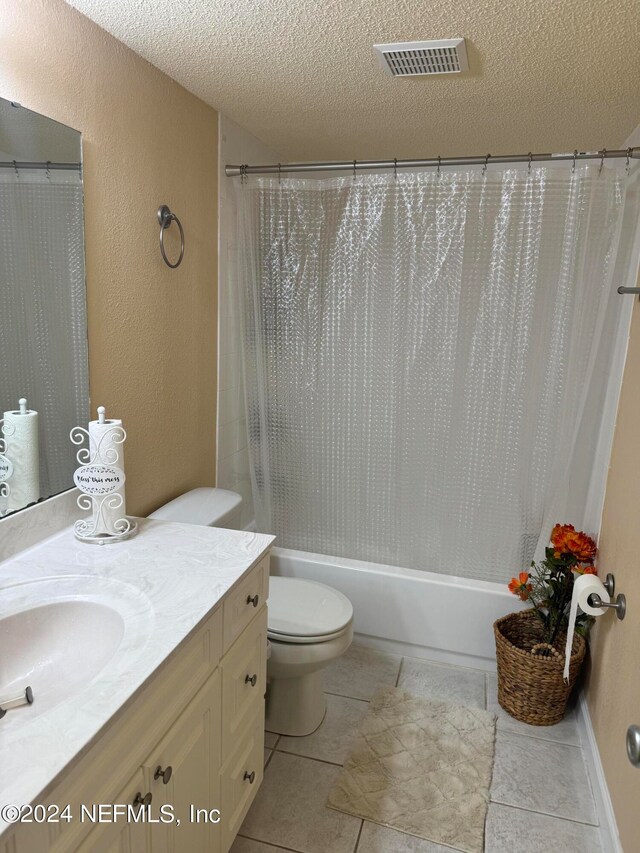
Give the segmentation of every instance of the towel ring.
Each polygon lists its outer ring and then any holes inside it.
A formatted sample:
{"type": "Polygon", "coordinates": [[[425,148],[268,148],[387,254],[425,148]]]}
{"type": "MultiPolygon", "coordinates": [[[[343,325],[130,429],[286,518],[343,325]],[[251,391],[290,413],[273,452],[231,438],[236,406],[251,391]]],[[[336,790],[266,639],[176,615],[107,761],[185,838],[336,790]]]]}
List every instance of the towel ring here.
{"type": "Polygon", "coordinates": [[[184,232],[180,221],[167,205],[161,205],[157,212],[157,216],[160,223],[160,233],[159,238],[161,254],[164,261],[169,268],[174,269],[180,265],[183,259],[184,253],[184,232]],[[180,251],[178,259],[175,263],[171,263],[167,257],[164,245],[164,231],[169,228],[172,221],[175,221],[179,229],[180,235],[180,251]]]}

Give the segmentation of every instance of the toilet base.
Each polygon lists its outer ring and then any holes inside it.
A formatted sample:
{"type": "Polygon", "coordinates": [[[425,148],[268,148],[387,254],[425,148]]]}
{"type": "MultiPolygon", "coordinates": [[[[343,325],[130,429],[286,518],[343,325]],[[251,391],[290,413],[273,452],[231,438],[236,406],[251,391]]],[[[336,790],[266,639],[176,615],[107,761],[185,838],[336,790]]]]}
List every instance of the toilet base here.
{"type": "Polygon", "coordinates": [[[276,678],[268,683],[266,703],[266,722],[265,727],[268,731],[283,735],[294,736],[306,736],[316,730],[323,721],[326,711],[326,701],[323,689],[322,669],[301,676],[290,678],[276,678]]]}

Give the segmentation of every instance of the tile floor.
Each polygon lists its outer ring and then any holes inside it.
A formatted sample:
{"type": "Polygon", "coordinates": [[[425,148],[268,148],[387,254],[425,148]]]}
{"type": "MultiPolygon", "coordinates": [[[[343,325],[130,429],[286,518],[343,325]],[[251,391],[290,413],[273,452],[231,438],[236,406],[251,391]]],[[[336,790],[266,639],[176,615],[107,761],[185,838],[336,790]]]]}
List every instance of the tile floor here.
{"type": "Polygon", "coordinates": [[[451,849],[326,808],[325,803],[374,693],[382,686],[398,685],[414,694],[487,709],[497,714],[496,756],[485,835],[485,853],[602,853],[594,801],[580,743],[576,713],[569,714],[561,724],[550,728],[535,728],[514,720],[499,707],[496,696],[496,677],[474,670],[383,653],[354,645],[345,656],[326,670],[327,715],[319,729],[308,737],[294,738],[265,733],[265,778],[230,853],[427,853],[452,853],[451,849]]]}

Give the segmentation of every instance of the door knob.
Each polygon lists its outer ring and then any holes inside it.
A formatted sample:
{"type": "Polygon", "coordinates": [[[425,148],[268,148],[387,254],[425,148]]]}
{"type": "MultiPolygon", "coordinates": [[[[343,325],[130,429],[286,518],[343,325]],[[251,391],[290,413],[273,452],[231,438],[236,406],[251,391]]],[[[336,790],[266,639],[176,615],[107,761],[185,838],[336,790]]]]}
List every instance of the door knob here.
{"type": "Polygon", "coordinates": [[[245,679],[245,684],[251,684],[252,687],[255,687],[257,683],[258,678],[257,674],[253,674],[251,677],[248,673],[245,679]]]}
{"type": "Polygon", "coordinates": [[[253,784],[255,780],[255,770],[250,773],[246,770],[243,779],[249,781],[250,784],[253,784]]]}
{"type": "Polygon", "coordinates": [[[133,805],[150,806],[152,799],[152,793],[148,792],[143,796],[141,792],[137,792],[135,797],[133,801],[133,805]]]}
{"type": "Polygon", "coordinates": [[[247,605],[252,604],[255,609],[257,607],[259,602],[259,598],[258,594],[254,595],[255,596],[248,595],[246,601],[247,605]]]}
{"type": "Polygon", "coordinates": [[[640,726],[634,725],[630,725],[627,731],[626,744],[628,758],[634,767],[640,767],[640,726]]]}

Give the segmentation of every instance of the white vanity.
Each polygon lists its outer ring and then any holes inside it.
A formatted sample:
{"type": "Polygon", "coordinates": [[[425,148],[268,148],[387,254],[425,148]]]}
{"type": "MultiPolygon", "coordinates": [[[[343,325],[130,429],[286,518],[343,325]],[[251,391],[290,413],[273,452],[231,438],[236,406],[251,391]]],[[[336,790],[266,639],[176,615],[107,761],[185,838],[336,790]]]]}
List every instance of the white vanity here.
{"type": "Polygon", "coordinates": [[[0,675],[16,684],[26,671],[34,694],[34,704],[10,710],[0,721],[0,805],[35,806],[23,812],[32,822],[0,823],[0,853],[130,851],[177,851],[227,853],[262,780],[267,636],[267,601],[271,536],[143,519],[136,538],[104,548],[78,543],[69,528],[0,564],[0,675]]]}

